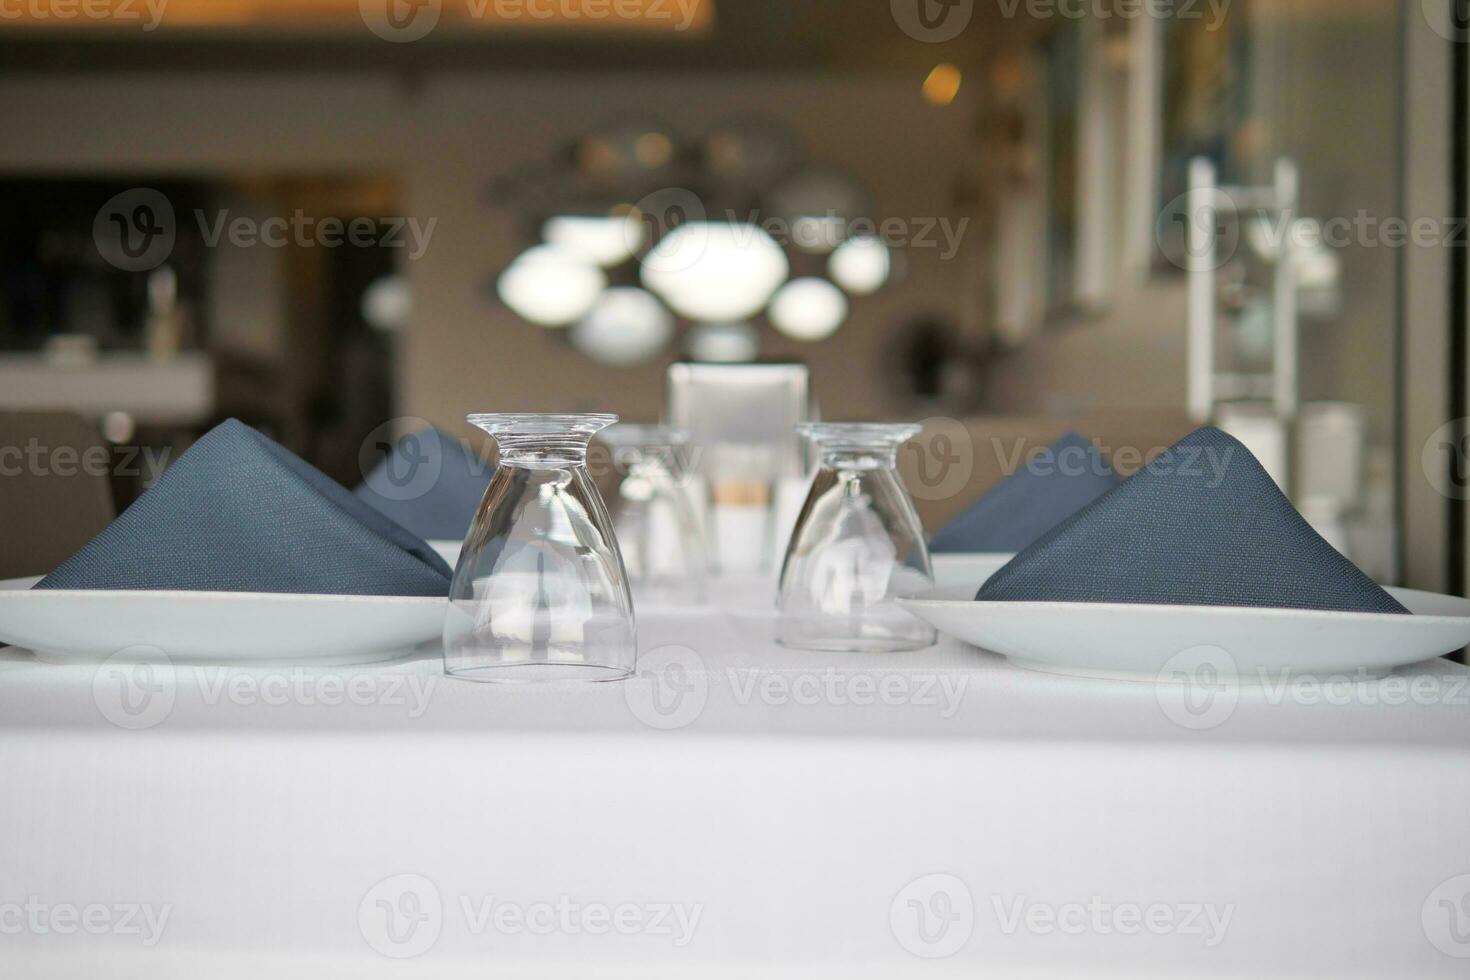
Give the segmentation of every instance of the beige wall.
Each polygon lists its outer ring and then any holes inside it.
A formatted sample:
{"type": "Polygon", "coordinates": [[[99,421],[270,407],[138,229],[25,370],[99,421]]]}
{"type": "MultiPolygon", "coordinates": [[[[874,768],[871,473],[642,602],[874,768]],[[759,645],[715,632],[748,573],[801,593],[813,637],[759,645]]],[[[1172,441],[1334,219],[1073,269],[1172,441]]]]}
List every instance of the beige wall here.
{"type": "MultiPolygon", "coordinates": [[[[522,216],[494,209],[486,191],[496,174],[547,160],[565,141],[591,128],[631,117],[659,119],[691,137],[725,117],[767,115],[790,123],[818,160],[846,164],[870,186],[882,217],[955,219],[951,193],[970,146],[972,111],[964,101],[940,110],[921,101],[917,77],[621,76],[432,75],[410,89],[366,72],[359,76],[99,76],[13,78],[0,83],[0,173],[138,174],[140,179],[241,174],[388,173],[398,177],[408,215],[437,222],[428,250],[409,270],[415,293],[415,316],[400,351],[401,410],[451,425],[471,410],[601,409],[650,420],[660,411],[664,362],[622,371],[599,367],[567,348],[558,336],[526,325],[496,303],[485,287],[526,241],[522,216]]],[[[927,311],[947,315],[979,330],[979,234],[972,227],[959,256],[944,262],[935,248],[910,250],[905,279],[877,296],[855,302],[851,321],[834,339],[816,344],[794,344],[765,331],[764,355],[805,358],[813,365],[817,393],[827,417],[876,417],[898,411],[881,381],[886,339],[894,324],[927,311]]]]}
{"type": "Polygon", "coordinates": [[[1040,329],[1020,347],[997,356],[991,363],[987,387],[987,404],[994,411],[1072,416],[1104,410],[1182,412],[1186,403],[1187,285],[1182,276],[1161,275],[1143,288],[1120,291],[1105,314],[1040,329]]]}

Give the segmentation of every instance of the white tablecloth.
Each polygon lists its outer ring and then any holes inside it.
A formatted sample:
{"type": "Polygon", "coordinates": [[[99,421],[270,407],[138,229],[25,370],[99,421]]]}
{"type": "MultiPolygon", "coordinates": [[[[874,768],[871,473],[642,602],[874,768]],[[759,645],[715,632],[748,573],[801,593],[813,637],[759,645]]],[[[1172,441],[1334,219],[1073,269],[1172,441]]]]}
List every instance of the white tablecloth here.
{"type": "Polygon", "coordinates": [[[1186,976],[1465,977],[1470,961],[1470,671],[1441,661],[1380,681],[1234,691],[1226,710],[1186,712],[1150,685],[1035,675],[950,640],[922,653],[866,657],[787,652],[771,643],[768,615],[730,608],[640,617],[645,676],[619,684],[512,687],[445,680],[434,659],[334,670],[176,668],[123,689],[91,668],[41,665],[12,650],[0,661],[0,975],[22,977],[512,977],[597,976],[1186,976]]]}

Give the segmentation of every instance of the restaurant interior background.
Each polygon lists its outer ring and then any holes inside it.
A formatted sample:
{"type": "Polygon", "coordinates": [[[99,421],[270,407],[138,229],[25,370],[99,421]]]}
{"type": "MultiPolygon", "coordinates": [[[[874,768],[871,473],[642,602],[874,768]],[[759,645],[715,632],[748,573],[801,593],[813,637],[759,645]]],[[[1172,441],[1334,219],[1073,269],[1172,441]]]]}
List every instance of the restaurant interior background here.
{"type": "MultiPolygon", "coordinates": [[[[930,420],[930,432],[968,431],[974,477],[946,494],[915,492],[931,530],[1000,473],[996,438],[1042,445],[1070,428],[1115,448],[1161,449],[1208,417],[1223,422],[1276,467],[1300,508],[1380,581],[1464,590],[1457,418],[1464,416],[1463,257],[1448,226],[1433,241],[1394,242],[1391,221],[1456,215],[1463,65],[1428,3],[1381,0],[1194,0],[1149,4],[1038,0],[902,3],[769,0],[107,0],[5,0],[0,18],[0,406],[80,408],[116,443],[179,447],[229,415],[260,427],[343,482],[359,481],[359,448],[378,425],[423,419],[469,438],[466,411],[611,411],[633,420],[656,420],[674,360],[802,360],[824,418],[930,420]],[[699,213],[740,227],[711,265],[649,272],[648,250],[699,213]],[[1209,267],[1189,247],[1189,193],[1210,171],[1227,192],[1209,267]]],[[[142,471],[114,486],[123,503],[148,482],[142,471]]],[[[906,455],[911,488],[933,457],[906,455]]]]}

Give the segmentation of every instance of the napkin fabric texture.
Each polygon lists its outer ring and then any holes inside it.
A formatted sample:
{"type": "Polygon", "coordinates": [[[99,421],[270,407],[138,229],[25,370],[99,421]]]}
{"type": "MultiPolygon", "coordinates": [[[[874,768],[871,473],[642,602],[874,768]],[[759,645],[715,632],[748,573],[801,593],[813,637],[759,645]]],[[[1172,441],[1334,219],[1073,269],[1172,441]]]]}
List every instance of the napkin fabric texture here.
{"type": "Polygon", "coordinates": [[[1206,427],[1191,433],[1123,483],[1044,535],[990,578],[979,590],[976,600],[1212,605],[1407,614],[1406,609],[1310,528],[1244,444],[1216,428],[1206,427]]]}
{"type": "Polygon", "coordinates": [[[426,543],[372,509],[339,484],[255,430],[232,418],[213,429],[173,463],[153,486],[111,524],[35,586],[40,589],[188,590],[359,595],[447,596],[452,571],[426,543]]]}
{"type": "Polygon", "coordinates": [[[422,539],[463,541],[492,477],[493,468],[465,449],[457,439],[437,429],[428,428],[402,438],[391,447],[383,446],[384,458],[354,492],[360,499],[422,539]]]}
{"type": "Polygon", "coordinates": [[[1119,481],[1094,444],[1075,433],[1067,433],[1047,448],[1031,457],[1020,469],[992,488],[932,537],[929,548],[933,552],[1020,552],[1068,517],[1116,486],[1119,481]]]}

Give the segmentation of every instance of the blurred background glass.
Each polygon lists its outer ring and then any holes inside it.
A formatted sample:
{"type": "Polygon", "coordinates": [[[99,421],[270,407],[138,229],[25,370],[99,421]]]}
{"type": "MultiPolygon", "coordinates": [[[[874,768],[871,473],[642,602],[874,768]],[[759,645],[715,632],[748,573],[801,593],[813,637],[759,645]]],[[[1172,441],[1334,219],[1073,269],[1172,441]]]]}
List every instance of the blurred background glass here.
{"type": "Polygon", "coordinates": [[[705,540],[700,503],[691,473],[694,451],[687,433],[662,426],[619,424],[601,432],[600,439],[610,450],[616,484],[609,499],[609,509],[634,599],[645,607],[663,605],[686,608],[699,606],[708,600],[706,579],[712,566],[705,540]]]}

